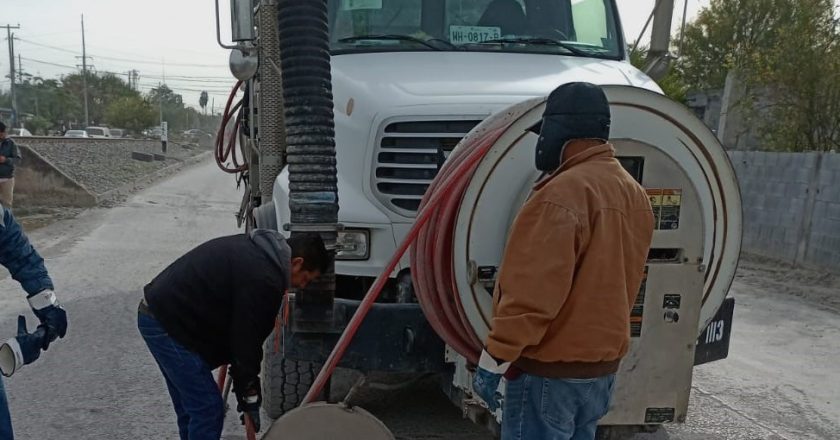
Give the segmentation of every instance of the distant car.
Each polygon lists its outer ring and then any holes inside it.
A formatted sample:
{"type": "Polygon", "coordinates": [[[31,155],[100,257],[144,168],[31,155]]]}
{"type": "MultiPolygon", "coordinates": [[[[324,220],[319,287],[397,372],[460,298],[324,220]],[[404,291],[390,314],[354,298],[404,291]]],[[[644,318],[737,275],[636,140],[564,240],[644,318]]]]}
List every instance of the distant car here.
{"type": "Polygon", "coordinates": [[[121,138],[125,137],[127,131],[123,129],[113,128],[111,129],[110,130],[110,137],[115,138],[121,138]]]}
{"type": "Polygon", "coordinates": [[[189,136],[207,136],[209,133],[207,131],[200,129],[191,129],[184,132],[184,135],[189,136]]]}
{"type": "Polygon", "coordinates": [[[107,138],[111,137],[109,128],[103,127],[87,127],[85,130],[90,138],[107,138]]]}
{"type": "Polygon", "coordinates": [[[143,132],[143,136],[146,138],[154,139],[158,139],[160,138],[162,134],[162,130],[160,126],[156,126],[145,130],[143,132]]]}
{"type": "Polygon", "coordinates": [[[208,139],[212,139],[212,135],[203,130],[199,129],[191,129],[184,132],[184,136],[188,141],[195,142],[202,142],[208,139]]]}
{"type": "Polygon", "coordinates": [[[32,136],[32,133],[25,128],[14,128],[10,129],[10,136],[24,137],[28,136],[32,136]]]}
{"type": "Polygon", "coordinates": [[[88,133],[84,130],[69,130],[65,132],[64,137],[73,138],[89,138],[88,133]]]}

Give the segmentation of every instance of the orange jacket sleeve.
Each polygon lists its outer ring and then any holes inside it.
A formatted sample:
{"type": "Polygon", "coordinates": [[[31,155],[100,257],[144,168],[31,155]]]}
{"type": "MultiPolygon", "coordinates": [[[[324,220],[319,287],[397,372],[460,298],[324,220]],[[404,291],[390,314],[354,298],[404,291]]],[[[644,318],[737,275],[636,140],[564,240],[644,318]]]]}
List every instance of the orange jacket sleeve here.
{"type": "Polygon", "coordinates": [[[517,216],[508,239],[494,295],[494,312],[492,322],[492,329],[487,342],[487,351],[496,358],[503,361],[516,361],[526,347],[538,344],[543,338],[549,326],[559,313],[569,295],[575,270],[580,234],[580,223],[576,214],[566,208],[550,202],[541,201],[526,204],[517,216]]]}

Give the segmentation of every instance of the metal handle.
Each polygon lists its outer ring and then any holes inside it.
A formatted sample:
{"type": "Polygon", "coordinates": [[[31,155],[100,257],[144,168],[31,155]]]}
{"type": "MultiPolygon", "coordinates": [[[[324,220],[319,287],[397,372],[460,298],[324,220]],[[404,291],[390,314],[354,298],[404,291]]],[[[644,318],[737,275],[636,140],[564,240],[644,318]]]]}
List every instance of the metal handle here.
{"type": "Polygon", "coordinates": [[[222,43],[220,30],[219,5],[219,0],[215,0],[215,10],[216,30],[217,42],[222,48],[229,49],[235,49],[239,48],[239,45],[227,45],[222,43]]]}
{"type": "MultiPolygon", "coordinates": [[[[251,50],[253,46],[248,44],[242,43],[227,44],[223,43],[221,38],[219,4],[219,0],[215,0],[215,10],[216,32],[217,42],[222,48],[229,49],[237,49],[247,53],[251,50]]],[[[249,41],[254,39],[253,33],[252,31],[249,37],[242,39],[245,41],[249,41]]],[[[248,13],[253,15],[253,11],[249,9],[248,13]]],[[[237,17],[233,17],[234,13],[232,12],[232,20],[237,17]]],[[[235,40],[237,35],[232,35],[235,40]]],[[[242,24],[238,24],[239,27],[242,27],[242,24]]],[[[233,26],[232,27],[232,33],[234,33],[233,26]]],[[[253,24],[249,25],[253,27],[253,24]]]]}

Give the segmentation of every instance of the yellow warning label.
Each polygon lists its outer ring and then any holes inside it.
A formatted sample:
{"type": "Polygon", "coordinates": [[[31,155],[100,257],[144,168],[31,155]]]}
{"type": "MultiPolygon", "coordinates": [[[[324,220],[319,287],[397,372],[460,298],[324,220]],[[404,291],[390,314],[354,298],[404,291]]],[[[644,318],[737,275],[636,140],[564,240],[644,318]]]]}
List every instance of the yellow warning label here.
{"type": "Polygon", "coordinates": [[[662,195],[652,195],[650,194],[651,190],[648,190],[648,195],[652,206],[660,206],[662,203],[662,195]]]}
{"type": "Polygon", "coordinates": [[[679,222],[682,198],[682,193],[681,189],[674,189],[655,188],[646,190],[655,216],[656,229],[665,230],[673,230],[679,228],[679,222]]]}

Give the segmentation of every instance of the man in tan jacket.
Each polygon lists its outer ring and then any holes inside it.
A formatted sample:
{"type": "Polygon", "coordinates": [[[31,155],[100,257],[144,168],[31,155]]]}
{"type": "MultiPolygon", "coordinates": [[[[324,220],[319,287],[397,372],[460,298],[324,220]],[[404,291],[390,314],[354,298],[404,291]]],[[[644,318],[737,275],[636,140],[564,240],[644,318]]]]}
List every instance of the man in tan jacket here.
{"type": "Polygon", "coordinates": [[[508,380],[504,399],[502,439],[593,440],[598,422],[608,410],[615,374],[630,344],[630,312],[641,283],[655,222],[645,190],[626,172],[615,157],[615,150],[609,143],[610,109],[602,89],[589,83],[571,83],[560,87],[550,94],[539,132],[535,165],[548,174],[539,181],[512,225],[495,290],[492,327],[474,379],[474,391],[495,410],[501,397],[496,390],[503,374],[508,380]]]}

